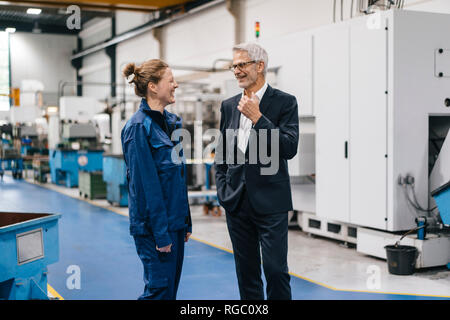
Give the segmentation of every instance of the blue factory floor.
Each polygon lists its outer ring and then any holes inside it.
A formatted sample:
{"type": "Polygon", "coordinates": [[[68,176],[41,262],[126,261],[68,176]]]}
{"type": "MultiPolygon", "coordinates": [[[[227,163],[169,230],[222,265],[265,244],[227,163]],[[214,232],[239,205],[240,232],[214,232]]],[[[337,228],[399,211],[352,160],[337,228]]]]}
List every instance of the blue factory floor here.
{"type": "MultiPolygon", "coordinates": [[[[135,250],[134,243],[128,232],[128,217],[95,205],[25,181],[14,180],[6,175],[0,185],[0,211],[60,213],[62,217],[59,221],[60,260],[49,267],[48,280],[51,294],[70,300],[85,300],[136,299],[143,291],[142,267],[135,250]],[[71,288],[71,271],[74,267],[79,269],[81,277],[80,288],[71,288]]],[[[193,238],[187,243],[182,277],[177,299],[194,300],[239,299],[233,256],[231,251],[203,240],[193,238]]],[[[360,300],[371,299],[395,300],[400,299],[446,299],[450,297],[429,295],[399,294],[364,292],[360,290],[342,290],[309,280],[291,272],[291,282],[293,299],[356,299],[360,300]]]]}

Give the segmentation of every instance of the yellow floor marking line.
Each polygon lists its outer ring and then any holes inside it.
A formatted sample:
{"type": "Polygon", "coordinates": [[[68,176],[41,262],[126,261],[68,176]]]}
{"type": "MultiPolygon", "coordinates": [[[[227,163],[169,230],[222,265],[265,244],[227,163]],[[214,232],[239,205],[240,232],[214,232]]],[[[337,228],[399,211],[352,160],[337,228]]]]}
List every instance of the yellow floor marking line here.
{"type": "Polygon", "coordinates": [[[47,289],[50,294],[54,297],[59,299],[60,300],[64,300],[64,298],[54,289],[48,284],[47,285],[47,289]]]}
{"type": "MultiPolygon", "coordinates": [[[[304,277],[292,272],[289,272],[290,275],[301,279],[318,285],[326,288],[332,290],[336,290],[335,288],[317,281],[304,277]]],[[[342,291],[347,291],[345,290],[344,290],[342,291]]]]}
{"type": "Polygon", "coordinates": [[[189,238],[194,240],[208,245],[219,249],[227,252],[233,254],[233,251],[226,248],[222,247],[218,245],[216,245],[207,241],[196,238],[197,237],[189,236],[191,237],[189,238]]]}

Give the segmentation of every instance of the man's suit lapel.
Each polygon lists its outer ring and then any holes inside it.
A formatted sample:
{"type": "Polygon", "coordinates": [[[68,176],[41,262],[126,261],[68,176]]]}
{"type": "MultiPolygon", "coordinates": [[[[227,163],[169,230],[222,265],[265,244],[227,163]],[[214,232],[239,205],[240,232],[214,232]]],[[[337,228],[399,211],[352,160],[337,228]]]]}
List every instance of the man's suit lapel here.
{"type": "Polygon", "coordinates": [[[238,105],[242,95],[237,95],[233,102],[232,117],[232,129],[238,129],[239,127],[240,116],[241,114],[239,110],[237,108],[238,105]]]}
{"type": "Polygon", "coordinates": [[[262,100],[260,102],[260,111],[262,114],[266,114],[267,109],[270,104],[272,97],[273,91],[274,91],[272,87],[269,84],[264,95],[263,96],[262,100]]]}

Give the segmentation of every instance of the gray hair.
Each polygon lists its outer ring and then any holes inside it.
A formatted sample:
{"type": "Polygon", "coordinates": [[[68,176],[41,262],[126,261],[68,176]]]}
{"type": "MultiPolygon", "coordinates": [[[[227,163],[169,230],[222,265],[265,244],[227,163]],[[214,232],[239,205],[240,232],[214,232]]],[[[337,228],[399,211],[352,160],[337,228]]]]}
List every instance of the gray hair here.
{"type": "Polygon", "coordinates": [[[232,52],[239,51],[246,51],[248,54],[251,60],[259,61],[263,61],[264,63],[264,68],[263,73],[265,77],[267,73],[268,61],[268,55],[265,49],[260,46],[259,44],[250,42],[252,43],[242,43],[234,46],[232,50],[234,51],[232,52]]]}

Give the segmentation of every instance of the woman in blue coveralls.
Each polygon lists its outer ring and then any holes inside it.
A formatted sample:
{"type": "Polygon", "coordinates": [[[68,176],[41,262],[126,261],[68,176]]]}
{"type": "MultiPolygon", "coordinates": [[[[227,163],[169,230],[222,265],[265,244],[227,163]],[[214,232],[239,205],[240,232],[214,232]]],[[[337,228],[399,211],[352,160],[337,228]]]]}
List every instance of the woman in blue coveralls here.
{"type": "Polygon", "coordinates": [[[192,228],[187,192],[185,169],[181,145],[175,148],[181,141],[172,141],[171,137],[174,130],[181,128],[181,118],[165,110],[166,106],[175,102],[174,93],[178,86],[168,65],[159,59],[152,59],[138,66],[131,62],[124,68],[123,73],[129,83],[134,85],[136,94],[142,98],[139,109],[126,124],[121,134],[122,146],[127,169],[129,200],[130,234],[134,237],[137,252],[143,264],[145,288],[139,299],[160,299],[175,300],[180,279],[184,255],[184,243],[188,241],[192,228]]]}

